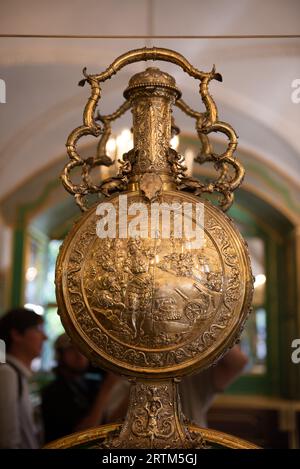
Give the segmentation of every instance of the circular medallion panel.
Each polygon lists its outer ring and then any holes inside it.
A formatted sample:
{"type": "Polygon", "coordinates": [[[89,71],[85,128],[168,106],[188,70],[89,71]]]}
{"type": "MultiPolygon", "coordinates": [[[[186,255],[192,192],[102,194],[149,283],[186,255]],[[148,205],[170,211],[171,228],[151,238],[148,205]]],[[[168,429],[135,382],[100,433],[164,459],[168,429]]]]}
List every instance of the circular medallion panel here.
{"type": "Polygon", "coordinates": [[[152,204],[139,194],[135,193],[116,195],[91,208],[72,229],[63,244],[57,261],[56,280],[58,304],[63,323],[67,331],[86,355],[99,365],[126,375],[152,377],[180,376],[208,366],[215,361],[233,344],[240,332],[249,311],[252,297],[252,277],[246,245],[230,219],[210,203],[180,192],[165,192],[152,204]]]}

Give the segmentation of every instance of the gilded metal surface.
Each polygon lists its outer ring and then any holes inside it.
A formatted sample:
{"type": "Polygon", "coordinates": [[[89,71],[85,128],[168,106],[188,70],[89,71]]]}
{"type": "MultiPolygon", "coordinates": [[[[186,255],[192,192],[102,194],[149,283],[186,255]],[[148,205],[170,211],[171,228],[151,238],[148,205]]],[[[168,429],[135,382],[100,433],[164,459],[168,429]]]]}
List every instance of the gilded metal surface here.
{"type": "Polygon", "coordinates": [[[146,172],[167,173],[171,173],[170,165],[166,157],[170,145],[171,133],[171,104],[173,104],[178,93],[173,85],[174,79],[167,74],[162,72],[156,68],[149,68],[145,71],[134,76],[124,94],[132,102],[134,147],[134,152],[130,154],[131,158],[125,158],[125,161],[130,161],[132,168],[132,174],[142,174],[146,172]]]}
{"type": "MultiPolygon", "coordinates": [[[[145,137],[145,130],[139,124],[140,118],[151,132],[152,137],[154,131],[158,133],[157,138],[149,140],[147,151],[151,153],[139,163],[151,167],[151,158],[157,158],[161,165],[160,170],[168,170],[164,157],[167,141],[158,134],[162,130],[166,139],[170,131],[170,125],[168,116],[170,104],[177,99],[177,106],[196,120],[196,128],[202,144],[202,151],[197,159],[201,164],[205,162],[212,162],[216,170],[221,172],[220,176],[214,183],[203,184],[196,180],[185,176],[181,165],[177,178],[181,190],[187,190],[196,194],[219,192],[222,196],[219,202],[221,209],[225,211],[230,207],[233,201],[233,192],[241,183],[244,176],[244,171],[242,167],[235,159],[233,155],[237,145],[237,137],[232,127],[228,124],[218,120],[218,112],[217,107],[208,89],[211,80],[223,81],[221,75],[215,71],[215,67],[209,72],[203,72],[196,69],[182,56],[173,50],[158,48],[132,50],[116,59],[107,70],[100,74],[90,75],[83,71],[85,78],[79,83],[82,87],[87,81],[91,87],[91,95],[86,105],[83,115],[83,124],[72,131],[68,138],[66,145],[70,161],[65,167],[61,177],[64,187],[75,196],[76,202],[83,211],[87,210],[86,196],[91,193],[102,193],[107,196],[113,192],[126,190],[128,186],[128,177],[124,171],[119,175],[95,186],[88,175],[95,166],[112,164],[110,159],[106,157],[103,147],[110,133],[110,122],[124,113],[130,106],[125,102],[112,116],[102,116],[98,112],[95,118],[97,106],[101,96],[100,83],[109,79],[122,68],[128,64],[143,60],[157,60],[168,61],[178,65],[187,73],[196,79],[200,80],[200,95],[206,111],[202,113],[191,110],[184,102],[179,100],[181,93],[176,87],[175,80],[166,73],[161,72],[153,67],[131,79],[129,86],[125,92],[125,97],[132,101],[132,96],[141,97],[144,103],[140,102],[140,106],[134,106],[133,112],[136,122],[135,129],[137,137],[139,132],[145,137]],[[77,150],[77,142],[83,137],[89,135],[96,137],[102,135],[99,142],[96,156],[84,159],[80,155],[77,150]],[[229,140],[228,147],[222,155],[215,154],[207,136],[212,132],[220,132],[225,134],[229,140]],[[73,183],[71,177],[72,171],[80,166],[82,173],[82,182],[78,184],[73,183]],[[227,167],[234,167],[234,176],[230,175],[227,167]],[[158,115],[165,126],[159,128],[158,115]],[[149,103],[148,97],[151,101],[151,109],[145,111],[149,103]],[[158,98],[169,97],[162,105],[162,99],[154,99],[158,98]],[[146,111],[147,120],[142,117],[146,111]],[[155,146],[159,146],[157,154],[155,146]]],[[[139,149],[139,138],[137,138],[134,151],[127,155],[126,162],[131,163],[135,162],[136,153],[139,149]]],[[[174,161],[174,150],[171,157],[174,161]]],[[[140,170],[145,171],[142,166],[140,170]]],[[[139,170],[136,162],[136,169],[139,170]]]]}
{"type": "Polygon", "coordinates": [[[71,231],[64,242],[57,261],[56,277],[57,299],[62,320],[67,332],[93,362],[126,376],[132,380],[130,404],[125,422],[118,432],[109,435],[101,447],[190,448],[206,448],[206,444],[198,431],[194,434],[181,413],[175,380],[186,374],[206,368],[215,362],[233,345],[240,334],[250,309],[253,288],[250,264],[246,246],[230,219],[211,203],[185,191],[199,194],[216,191],[222,194],[221,206],[226,210],[233,199],[232,192],[242,180],[243,172],[232,156],[236,143],[235,133],[229,125],[218,121],[217,108],[207,90],[211,79],[222,79],[213,69],[208,73],[198,71],[177,53],[163,49],[142,49],[124,54],[100,75],[85,75],[93,93],[84,110],[84,125],[74,130],[68,138],[67,146],[70,159],[62,175],[63,184],[75,197],[81,208],[86,210],[85,197],[92,193],[101,193],[108,197],[100,205],[100,209],[111,210],[116,217],[114,235],[103,238],[98,233],[99,206],[90,207],[71,231]],[[200,94],[207,111],[202,114],[193,111],[180,101],[179,107],[196,119],[198,133],[202,140],[202,152],[221,172],[216,182],[206,185],[185,176],[184,158],[169,147],[172,130],[172,107],[181,95],[171,75],[152,67],[134,76],[124,94],[127,100],[113,115],[94,117],[100,94],[100,84],[129,63],[149,59],[167,60],[179,65],[192,76],[200,80],[200,94]],[[119,174],[98,184],[91,183],[90,171],[94,166],[111,163],[104,150],[110,131],[110,122],[130,108],[132,109],[134,146],[122,159],[119,174]],[[102,133],[96,156],[83,161],[76,149],[78,139],[89,134],[97,137],[102,133]],[[223,155],[215,155],[205,134],[219,130],[229,137],[229,146],[223,155]],[[192,210],[184,222],[202,235],[196,246],[184,229],[178,237],[178,221],[188,205],[192,210]],[[152,226],[156,206],[172,207],[173,219],[167,227],[161,216],[152,226]],[[143,235],[127,234],[136,216],[137,205],[144,215],[139,222],[143,235]],[[72,184],[70,170],[82,166],[82,184],[72,184]],[[195,218],[198,209],[203,211],[203,219],[195,218]],[[228,168],[231,164],[236,174],[229,176],[228,168]]]}
{"type": "Polygon", "coordinates": [[[220,174],[216,180],[209,183],[203,184],[198,180],[190,178],[183,177],[181,181],[181,189],[186,189],[193,190],[196,196],[206,192],[209,193],[217,192],[221,194],[220,205],[223,211],[228,210],[232,204],[234,198],[233,191],[239,187],[243,180],[245,173],[244,169],[240,162],[233,155],[237,147],[237,136],[234,130],[229,124],[217,120],[211,125],[207,125],[206,114],[192,110],[183,100],[177,100],[176,106],[188,115],[196,120],[196,128],[201,144],[201,149],[195,160],[198,164],[210,163],[214,163],[214,169],[220,174]],[[210,132],[220,132],[225,134],[229,141],[226,150],[220,155],[215,153],[208,136],[210,132]],[[232,168],[234,173],[230,175],[230,168],[232,168]]]}
{"type": "MultiPolygon", "coordinates": [[[[204,246],[197,249],[186,248],[187,238],[152,238],[140,239],[124,238],[100,239],[95,231],[98,218],[95,206],[77,223],[64,242],[57,264],[57,292],[62,320],[81,343],[87,353],[102,366],[112,365],[116,371],[133,376],[179,376],[199,368],[207,367],[223,353],[224,348],[232,345],[247,316],[252,294],[252,278],[245,246],[238,232],[228,218],[208,202],[204,202],[204,246]]],[[[178,191],[162,193],[156,200],[160,203],[196,203],[200,200],[193,196],[178,191]]],[[[128,193],[127,197],[128,211],[133,203],[145,202],[150,217],[150,203],[140,194],[128,193]]],[[[119,219],[119,205],[123,203],[118,194],[106,200],[112,203],[119,219]]]]}
{"type": "MultiPolygon", "coordinates": [[[[101,447],[104,441],[110,440],[110,435],[120,432],[121,424],[107,424],[99,427],[84,431],[78,432],[63,438],[54,441],[46,445],[44,449],[66,449],[86,447],[95,449],[101,447]]],[[[193,433],[198,433],[206,442],[208,446],[213,448],[234,449],[261,449],[258,446],[245,440],[239,438],[219,431],[205,428],[202,428],[192,424],[188,424],[188,430],[193,433]]]]}
{"type": "Polygon", "coordinates": [[[155,381],[133,382],[131,386],[130,395],[130,400],[124,425],[117,431],[105,440],[101,447],[104,448],[114,448],[118,449],[125,448],[191,448],[205,449],[207,446],[200,433],[190,431],[179,407],[179,402],[177,384],[173,381],[169,380],[167,381],[155,381]]]}

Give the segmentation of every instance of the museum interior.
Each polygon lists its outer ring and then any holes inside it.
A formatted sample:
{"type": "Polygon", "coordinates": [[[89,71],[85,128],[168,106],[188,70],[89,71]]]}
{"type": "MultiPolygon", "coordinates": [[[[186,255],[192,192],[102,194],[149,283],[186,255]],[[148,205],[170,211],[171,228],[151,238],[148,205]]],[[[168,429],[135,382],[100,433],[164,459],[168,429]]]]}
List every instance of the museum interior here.
{"type": "MultiPolygon", "coordinates": [[[[216,394],[208,409],[207,424],[209,428],[239,437],[264,448],[300,448],[300,352],[296,353],[300,345],[300,142],[299,135],[300,113],[300,5],[298,1],[218,0],[214,2],[167,0],[103,0],[45,2],[12,0],[2,2],[0,20],[0,72],[1,86],[0,121],[0,315],[17,306],[32,309],[43,318],[47,338],[41,355],[32,362],[34,377],[32,384],[33,401],[39,405],[39,390],[50,381],[55,364],[54,343],[64,329],[57,311],[55,288],[55,265],[61,243],[82,214],[73,197],[63,186],[60,176],[67,162],[66,141],[71,131],[82,124],[82,114],[90,93],[90,86],[78,86],[84,66],[88,73],[100,74],[118,57],[130,50],[155,47],[174,50],[199,70],[210,71],[214,65],[224,80],[210,82],[210,91],[217,105],[220,121],[229,123],[239,136],[235,157],[245,168],[245,177],[227,213],[248,245],[254,281],[252,309],[240,338],[239,347],[247,357],[247,363],[239,376],[222,392],[216,394]]],[[[187,105],[200,112],[205,110],[196,81],[174,63],[154,61],[130,63],[103,84],[100,111],[103,116],[113,114],[124,101],[123,94],[131,77],[149,67],[158,67],[173,77],[187,105]]],[[[173,113],[175,131],[170,146],[184,157],[188,177],[198,180],[209,177],[212,170],[196,162],[200,144],[193,119],[174,108],[173,113]]],[[[117,174],[122,156],[133,148],[132,113],[128,112],[111,124],[111,134],[106,143],[106,152],[114,164],[95,168],[98,183],[117,174]]],[[[87,159],[96,153],[97,139],[89,135],[77,143],[82,157],[87,159]]],[[[210,137],[215,149],[222,153],[226,136],[216,131],[210,137]]]]}

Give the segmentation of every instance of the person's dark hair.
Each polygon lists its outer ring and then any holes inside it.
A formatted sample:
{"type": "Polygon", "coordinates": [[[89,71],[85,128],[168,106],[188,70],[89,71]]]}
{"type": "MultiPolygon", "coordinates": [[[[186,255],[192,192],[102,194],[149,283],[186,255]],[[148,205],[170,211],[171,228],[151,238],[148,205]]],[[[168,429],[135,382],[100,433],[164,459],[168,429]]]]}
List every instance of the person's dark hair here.
{"type": "Polygon", "coordinates": [[[43,321],[42,317],[33,311],[29,309],[23,308],[17,308],[9,311],[0,318],[0,339],[4,340],[6,347],[7,351],[9,351],[12,342],[11,335],[11,331],[15,330],[22,334],[29,328],[36,326],[44,322],[43,321]]]}
{"type": "Polygon", "coordinates": [[[57,338],[54,343],[55,359],[56,360],[58,364],[62,362],[65,350],[66,350],[74,346],[71,341],[69,337],[66,333],[64,333],[57,337],[57,338]]]}

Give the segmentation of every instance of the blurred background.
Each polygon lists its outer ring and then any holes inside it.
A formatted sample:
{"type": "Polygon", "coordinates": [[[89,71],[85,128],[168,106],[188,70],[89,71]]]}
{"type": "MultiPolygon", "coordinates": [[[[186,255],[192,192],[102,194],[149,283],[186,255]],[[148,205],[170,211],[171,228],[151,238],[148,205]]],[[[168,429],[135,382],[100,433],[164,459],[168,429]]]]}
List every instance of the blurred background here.
{"type": "MultiPolygon", "coordinates": [[[[54,365],[53,342],[63,330],[57,311],[54,282],[55,263],[60,244],[80,213],[73,199],[62,187],[59,176],[66,161],[65,141],[71,130],[81,124],[83,108],[89,95],[89,87],[77,87],[85,65],[89,73],[100,73],[118,56],[130,49],[151,46],[170,48],[180,52],[197,68],[208,72],[214,63],[224,82],[211,82],[211,90],[218,107],[220,120],[230,123],[240,136],[236,155],[246,169],[246,178],[229,213],[248,242],[255,281],[253,312],[241,337],[241,347],[250,359],[244,373],[224,395],[217,397],[209,413],[209,426],[234,434],[266,447],[299,447],[300,411],[300,365],[292,362],[292,341],[300,336],[300,142],[299,135],[300,113],[300,3],[296,0],[253,0],[204,2],[193,0],[135,0],[38,2],[38,1],[1,1],[0,33],[0,75],[2,90],[0,115],[0,313],[14,306],[24,305],[44,316],[48,338],[42,357],[33,364],[42,382],[54,365]],[[227,36],[216,38],[202,38],[198,36],[227,36]]],[[[174,116],[181,133],[171,144],[185,156],[189,173],[195,177],[211,175],[193,161],[199,150],[199,143],[191,120],[175,109],[174,116]]],[[[129,65],[103,86],[103,98],[100,102],[100,113],[113,113],[124,100],[122,94],[131,75],[146,68],[144,63],[129,65]]],[[[186,102],[195,109],[203,111],[196,82],[176,66],[161,62],[147,62],[147,66],[158,66],[174,76],[186,102]]],[[[127,114],[113,126],[113,134],[107,145],[108,153],[117,159],[132,147],[131,114],[127,114]]],[[[94,155],[97,142],[88,137],[80,147],[82,155],[94,155]]],[[[98,179],[104,178],[116,172],[117,163],[112,167],[99,170],[98,179]]],[[[222,150],[224,141],[216,135],[213,139],[216,150],[222,150]]]]}

